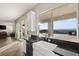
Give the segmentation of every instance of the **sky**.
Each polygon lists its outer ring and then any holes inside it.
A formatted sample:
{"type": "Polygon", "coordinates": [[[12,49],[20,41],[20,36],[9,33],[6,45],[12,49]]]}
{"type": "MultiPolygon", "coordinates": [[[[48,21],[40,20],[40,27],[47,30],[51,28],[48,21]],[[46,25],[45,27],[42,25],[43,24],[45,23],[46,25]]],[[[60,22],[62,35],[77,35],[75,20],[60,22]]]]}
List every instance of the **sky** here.
{"type": "MultiPolygon", "coordinates": [[[[55,21],[54,24],[54,30],[59,29],[76,29],[77,22],[76,18],[73,18],[69,19],[67,21],[67,19],[59,21],[55,21]]],[[[48,23],[41,23],[40,26],[40,30],[44,29],[48,29],[48,23]]]]}

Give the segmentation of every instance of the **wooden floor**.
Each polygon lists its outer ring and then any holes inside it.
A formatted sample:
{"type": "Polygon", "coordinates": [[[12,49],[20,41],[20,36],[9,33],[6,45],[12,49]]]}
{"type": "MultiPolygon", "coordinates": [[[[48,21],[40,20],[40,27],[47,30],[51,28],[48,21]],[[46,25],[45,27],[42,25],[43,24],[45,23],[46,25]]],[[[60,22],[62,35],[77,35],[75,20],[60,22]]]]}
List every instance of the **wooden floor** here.
{"type": "Polygon", "coordinates": [[[10,37],[5,38],[7,39],[0,39],[0,48],[3,47],[4,47],[4,46],[16,41],[16,40],[10,37]]]}
{"type": "Polygon", "coordinates": [[[23,50],[21,42],[10,37],[5,38],[7,39],[0,39],[0,56],[23,56],[22,53],[22,48],[23,50]]]}

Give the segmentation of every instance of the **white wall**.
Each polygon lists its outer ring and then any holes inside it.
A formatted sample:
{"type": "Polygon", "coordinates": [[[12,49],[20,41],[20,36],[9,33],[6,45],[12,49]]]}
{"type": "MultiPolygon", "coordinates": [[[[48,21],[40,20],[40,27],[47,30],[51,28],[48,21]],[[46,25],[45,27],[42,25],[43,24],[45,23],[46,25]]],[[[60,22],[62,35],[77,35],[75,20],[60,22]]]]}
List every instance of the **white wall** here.
{"type": "Polygon", "coordinates": [[[7,26],[6,29],[8,33],[13,33],[14,31],[14,26],[12,25],[5,25],[7,26]]]}
{"type": "Polygon", "coordinates": [[[7,33],[11,33],[15,32],[15,23],[13,22],[0,22],[0,25],[6,25],[6,30],[0,30],[1,31],[6,31],[7,33]]]}

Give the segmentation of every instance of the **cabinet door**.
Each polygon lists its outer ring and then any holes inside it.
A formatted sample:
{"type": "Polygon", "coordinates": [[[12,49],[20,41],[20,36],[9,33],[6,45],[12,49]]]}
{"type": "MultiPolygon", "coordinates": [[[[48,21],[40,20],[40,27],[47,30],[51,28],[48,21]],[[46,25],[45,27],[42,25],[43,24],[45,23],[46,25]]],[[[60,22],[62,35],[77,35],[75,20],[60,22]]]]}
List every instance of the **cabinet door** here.
{"type": "Polygon", "coordinates": [[[36,25],[36,13],[32,11],[28,13],[27,16],[27,21],[28,31],[35,31],[36,25]]]}

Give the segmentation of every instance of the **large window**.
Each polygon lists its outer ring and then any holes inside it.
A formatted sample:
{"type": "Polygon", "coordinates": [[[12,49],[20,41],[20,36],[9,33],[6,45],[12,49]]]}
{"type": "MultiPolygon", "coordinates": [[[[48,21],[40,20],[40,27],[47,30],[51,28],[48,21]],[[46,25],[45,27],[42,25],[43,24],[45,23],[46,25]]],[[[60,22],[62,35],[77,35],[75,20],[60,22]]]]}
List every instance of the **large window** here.
{"type": "Polygon", "coordinates": [[[54,24],[54,30],[59,29],[76,29],[76,25],[77,23],[76,18],[73,18],[64,20],[55,21],[54,24]]]}
{"type": "Polygon", "coordinates": [[[40,36],[42,36],[45,37],[43,36],[48,37],[48,23],[40,23],[40,36]]]}
{"type": "Polygon", "coordinates": [[[40,30],[48,30],[48,23],[40,23],[40,30]]]}
{"type": "Polygon", "coordinates": [[[72,19],[68,19],[56,21],[54,23],[54,31],[55,33],[64,34],[68,34],[73,35],[71,34],[76,35],[76,26],[77,22],[76,18],[70,18],[72,19]]]}

